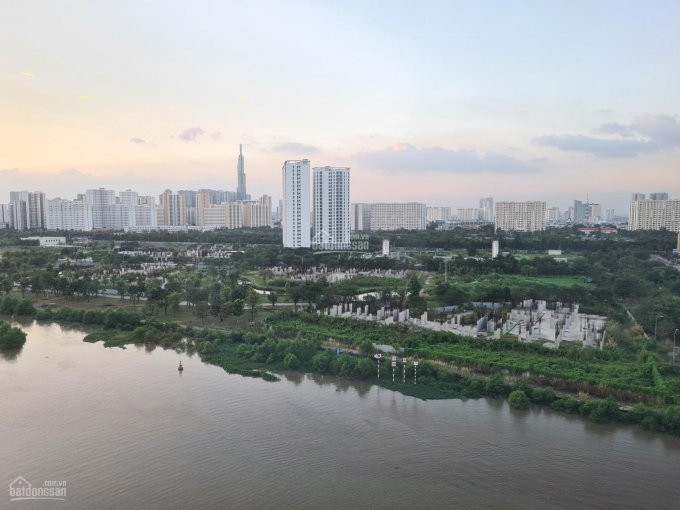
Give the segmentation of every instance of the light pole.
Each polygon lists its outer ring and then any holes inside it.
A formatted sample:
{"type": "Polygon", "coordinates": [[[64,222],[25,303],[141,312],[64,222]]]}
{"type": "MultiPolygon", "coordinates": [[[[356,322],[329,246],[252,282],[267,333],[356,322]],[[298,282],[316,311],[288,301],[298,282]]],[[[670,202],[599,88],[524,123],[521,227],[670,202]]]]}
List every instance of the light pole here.
{"type": "Polygon", "coordinates": [[[664,314],[660,314],[656,317],[655,321],[654,334],[654,339],[656,343],[657,337],[657,329],[658,319],[660,318],[664,318],[664,314]]]}
{"type": "Polygon", "coordinates": [[[676,335],[678,331],[677,327],[674,332],[673,339],[673,357],[672,364],[676,363],[675,362],[676,352],[676,335]]]}

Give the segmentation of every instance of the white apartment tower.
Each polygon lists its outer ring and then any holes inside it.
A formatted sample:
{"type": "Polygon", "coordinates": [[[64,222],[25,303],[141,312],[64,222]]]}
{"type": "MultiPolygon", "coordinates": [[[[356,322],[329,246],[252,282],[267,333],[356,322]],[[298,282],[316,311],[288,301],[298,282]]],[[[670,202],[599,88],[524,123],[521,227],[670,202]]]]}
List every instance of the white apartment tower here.
{"type": "Polygon", "coordinates": [[[112,207],[115,203],[115,191],[109,190],[103,188],[86,190],[86,202],[91,205],[92,215],[92,223],[94,229],[112,228],[112,216],[111,212],[112,207]]]}
{"type": "Polygon", "coordinates": [[[482,197],[479,201],[480,216],[480,220],[488,222],[494,222],[494,201],[493,197],[482,197]]]}
{"type": "Polygon", "coordinates": [[[526,202],[496,202],[495,230],[529,232],[545,230],[546,222],[546,203],[542,201],[530,201],[526,202]]]}
{"type": "Polygon", "coordinates": [[[680,199],[660,200],[646,199],[648,200],[641,200],[631,201],[629,215],[629,230],[655,230],[666,229],[670,231],[680,232],[680,199]]]}
{"type": "Polygon", "coordinates": [[[327,166],[313,168],[313,205],[314,231],[313,244],[316,248],[325,250],[348,249],[350,245],[350,169],[345,167],[331,167],[327,166]]]}
{"type": "Polygon", "coordinates": [[[46,228],[46,213],[45,194],[41,192],[16,191],[18,192],[10,192],[10,204],[12,205],[13,221],[13,225],[16,230],[40,230],[46,228]]]}
{"type": "Polygon", "coordinates": [[[47,216],[46,221],[48,230],[60,230],[91,231],[93,228],[93,224],[92,205],[86,201],[78,200],[73,201],[56,198],[47,201],[47,216]]]}
{"type": "Polygon", "coordinates": [[[310,231],[310,162],[306,159],[301,160],[291,160],[285,161],[282,170],[283,200],[282,230],[283,234],[283,246],[287,248],[309,248],[311,244],[310,231]]]}

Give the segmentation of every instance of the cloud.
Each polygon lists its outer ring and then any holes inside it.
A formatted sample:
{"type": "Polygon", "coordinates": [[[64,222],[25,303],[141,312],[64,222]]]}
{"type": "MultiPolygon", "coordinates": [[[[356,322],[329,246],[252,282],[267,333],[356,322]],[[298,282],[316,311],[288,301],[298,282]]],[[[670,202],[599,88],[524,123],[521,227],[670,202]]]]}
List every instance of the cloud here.
{"type": "Polygon", "coordinates": [[[377,151],[357,153],[352,159],[368,167],[391,173],[424,172],[422,171],[437,172],[466,173],[477,172],[510,173],[523,173],[532,172],[536,169],[519,160],[506,156],[489,152],[481,155],[472,150],[461,150],[457,151],[439,147],[419,148],[411,144],[402,143],[377,151]]]}
{"type": "Polygon", "coordinates": [[[135,144],[142,145],[146,144],[147,142],[146,140],[139,138],[134,137],[130,139],[130,142],[135,144]]]}
{"type": "Polygon", "coordinates": [[[301,154],[313,154],[319,152],[319,148],[315,146],[311,145],[307,145],[299,143],[293,142],[289,142],[278,145],[272,148],[272,151],[277,152],[281,152],[301,154]]]}
{"type": "Polygon", "coordinates": [[[210,136],[212,139],[216,141],[220,139],[222,134],[220,133],[222,132],[215,132],[210,135],[210,136]]]}
{"type": "Polygon", "coordinates": [[[554,147],[567,152],[579,152],[605,158],[609,157],[620,158],[636,157],[642,154],[655,153],[671,150],[680,147],[680,125],[675,117],[667,115],[653,115],[649,114],[637,118],[629,125],[614,123],[603,124],[594,131],[611,137],[603,137],[580,135],[551,135],[534,138],[533,143],[554,147]]]}
{"type": "Polygon", "coordinates": [[[196,139],[205,133],[205,131],[199,127],[193,127],[188,129],[187,129],[180,134],[179,138],[187,142],[192,142],[198,140],[196,139]]]}

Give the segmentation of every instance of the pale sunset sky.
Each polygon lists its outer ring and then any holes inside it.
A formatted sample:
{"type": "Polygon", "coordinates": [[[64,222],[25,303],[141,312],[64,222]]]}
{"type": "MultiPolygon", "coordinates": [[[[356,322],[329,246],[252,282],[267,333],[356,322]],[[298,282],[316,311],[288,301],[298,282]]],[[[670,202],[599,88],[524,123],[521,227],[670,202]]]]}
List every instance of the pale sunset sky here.
{"type": "Polygon", "coordinates": [[[666,191],[680,199],[680,1],[373,1],[41,1],[4,1],[0,9],[0,202],[7,202],[10,189],[43,190],[49,197],[73,198],[87,188],[103,186],[157,195],[165,189],[235,189],[238,144],[243,142],[249,194],[281,196],[280,170],[283,160],[309,158],[313,164],[352,167],[352,201],[423,201],[430,205],[475,206],[480,195],[503,199],[542,199],[564,208],[575,198],[589,197],[624,214],[630,192],[666,191]]]}

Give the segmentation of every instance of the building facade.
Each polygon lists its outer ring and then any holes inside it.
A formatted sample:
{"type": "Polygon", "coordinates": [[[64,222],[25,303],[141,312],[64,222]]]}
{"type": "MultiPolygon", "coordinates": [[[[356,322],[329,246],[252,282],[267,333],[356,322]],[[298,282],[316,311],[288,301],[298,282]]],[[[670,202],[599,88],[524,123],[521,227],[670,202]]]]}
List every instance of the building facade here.
{"type": "Polygon", "coordinates": [[[160,195],[160,213],[158,216],[158,225],[169,226],[187,225],[187,214],[184,195],[173,194],[170,190],[166,190],[163,194],[160,195]]]}
{"type": "Polygon", "coordinates": [[[407,230],[425,230],[427,226],[427,208],[425,204],[421,203],[410,202],[408,203],[372,203],[370,209],[370,230],[374,231],[407,230]]]}
{"type": "Polygon", "coordinates": [[[282,170],[283,206],[282,224],[283,246],[287,248],[309,248],[311,244],[310,190],[310,160],[303,160],[291,160],[285,161],[282,170]]]}
{"type": "Polygon", "coordinates": [[[496,202],[495,229],[506,231],[516,231],[531,232],[544,230],[546,225],[546,203],[542,201],[529,201],[525,202],[496,202]]]}
{"type": "Polygon", "coordinates": [[[348,249],[350,245],[350,169],[346,167],[331,167],[327,166],[313,168],[313,215],[314,219],[313,226],[313,238],[312,242],[315,248],[327,250],[348,249]]]}
{"type": "Polygon", "coordinates": [[[93,222],[92,205],[85,201],[77,201],[63,200],[58,198],[47,201],[47,230],[64,230],[87,231],[93,230],[93,222]]]}
{"type": "Polygon", "coordinates": [[[434,207],[427,207],[427,222],[445,222],[449,220],[451,216],[451,207],[442,207],[436,206],[434,207]]]}
{"type": "Polygon", "coordinates": [[[352,231],[370,231],[370,224],[371,204],[363,203],[352,203],[350,210],[350,226],[352,231]]]}
{"type": "Polygon", "coordinates": [[[629,230],[656,230],[665,229],[676,232],[680,231],[680,199],[662,200],[650,200],[642,200],[632,201],[630,205],[629,216],[629,230]]]}

